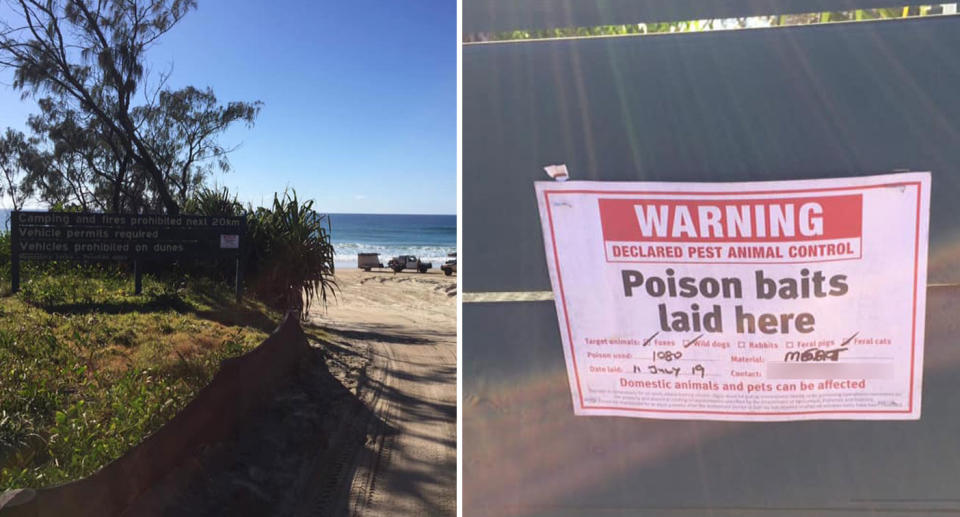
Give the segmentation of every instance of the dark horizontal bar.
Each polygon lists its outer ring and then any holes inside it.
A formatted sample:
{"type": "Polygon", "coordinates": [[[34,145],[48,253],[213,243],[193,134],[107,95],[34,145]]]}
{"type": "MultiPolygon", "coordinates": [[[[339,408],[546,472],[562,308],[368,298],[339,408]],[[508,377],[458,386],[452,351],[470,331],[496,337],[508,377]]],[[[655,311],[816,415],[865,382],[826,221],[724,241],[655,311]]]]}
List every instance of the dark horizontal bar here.
{"type": "Polygon", "coordinates": [[[663,22],[816,12],[900,6],[911,2],[897,2],[890,0],[464,0],[462,4],[463,34],[506,31],[630,24],[646,22],[663,22]]]}

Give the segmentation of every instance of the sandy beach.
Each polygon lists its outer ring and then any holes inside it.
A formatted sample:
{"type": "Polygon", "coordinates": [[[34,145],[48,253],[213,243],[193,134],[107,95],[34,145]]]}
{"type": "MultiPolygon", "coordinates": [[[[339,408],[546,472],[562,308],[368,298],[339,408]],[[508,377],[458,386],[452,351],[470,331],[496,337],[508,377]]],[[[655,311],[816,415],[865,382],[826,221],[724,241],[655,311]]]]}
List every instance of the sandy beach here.
{"type": "Polygon", "coordinates": [[[437,268],[423,274],[412,272],[393,273],[342,268],[336,274],[339,290],[336,300],[330,300],[326,309],[316,307],[311,314],[311,324],[318,326],[332,337],[337,347],[349,348],[363,354],[367,359],[355,387],[351,387],[373,416],[366,430],[366,442],[347,471],[352,473],[352,479],[345,480],[345,491],[350,495],[330,513],[356,515],[454,515],[456,507],[456,277],[446,277],[437,268]]]}
{"type": "Polygon", "coordinates": [[[347,326],[373,328],[387,328],[394,327],[405,332],[451,332],[456,333],[456,276],[445,276],[434,263],[434,268],[424,274],[406,271],[397,273],[387,270],[375,270],[368,272],[355,268],[337,268],[335,278],[339,287],[336,297],[329,299],[326,310],[319,307],[313,308],[311,321],[321,325],[333,325],[340,328],[347,326]]]}
{"type": "Polygon", "coordinates": [[[275,390],[231,438],[204,449],[137,498],[124,515],[280,515],[302,517],[317,515],[455,515],[456,507],[456,279],[438,272],[424,273],[363,272],[355,269],[340,269],[336,278],[340,286],[337,298],[312,308],[309,320],[303,322],[308,351],[282,388],[275,390]]]}

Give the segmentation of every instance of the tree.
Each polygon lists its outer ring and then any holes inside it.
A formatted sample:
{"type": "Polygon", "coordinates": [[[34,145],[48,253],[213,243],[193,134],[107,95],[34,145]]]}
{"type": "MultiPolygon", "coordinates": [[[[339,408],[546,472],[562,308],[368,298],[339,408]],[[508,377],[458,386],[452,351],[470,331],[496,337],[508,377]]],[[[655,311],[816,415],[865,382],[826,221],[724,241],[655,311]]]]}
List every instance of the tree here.
{"type": "Polygon", "coordinates": [[[21,187],[22,179],[30,173],[38,164],[39,154],[36,149],[34,140],[29,139],[21,132],[8,128],[0,138],[0,171],[3,182],[0,186],[0,198],[5,195],[11,199],[14,210],[21,210],[29,194],[29,190],[21,187]]]}
{"type": "Polygon", "coordinates": [[[50,205],[76,206],[85,211],[89,209],[94,200],[90,185],[92,171],[84,157],[94,144],[93,134],[87,132],[86,121],[77,112],[49,99],[40,100],[41,114],[32,116],[28,119],[28,124],[39,139],[46,138],[53,144],[48,148],[38,153],[38,161],[40,165],[31,169],[23,180],[24,189],[33,192],[50,205]]]}
{"type": "MultiPolygon", "coordinates": [[[[153,88],[148,87],[144,61],[146,51],[197,5],[195,0],[8,0],[9,7],[19,18],[16,23],[0,23],[0,65],[14,69],[14,87],[28,93],[46,92],[67,112],[73,112],[77,126],[96,133],[91,147],[71,149],[84,157],[86,175],[81,177],[85,183],[95,177],[101,189],[109,184],[113,205],[119,204],[124,182],[133,177],[149,182],[149,190],[141,184],[132,187],[155,199],[143,200],[172,214],[178,213],[191,188],[209,167],[203,162],[214,158],[223,169],[226,151],[216,144],[216,137],[235,121],[242,120],[251,125],[260,107],[260,103],[231,103],[225,108],[218,107],[212,92],[189,88],[175,92],[163,90],[166,77],[160,77],[153,88]],[[108,157],[113,161],[110,169],[93,166],[108,157]],[[145,104],[135,106],[134,98],[142,92],[145,104]],[[131,170],[139,173],[129,177],[131,170]]],[[[53,141],[55,147],[66,141],[53,141]]]]}
{"type": "Polygon", "coordinates": [[[24,182],[45,201],[51,204],[65,204],[78,206],[83,210],[94,208],[101,211],[119,212],[138,212],[152,206],[145,185],[150,181],[136,165],[133,159],[100,123],[97,118],[75,110],[68,104],[45,98],[38,101],[42,113],[30,117],[28,123],[34,133],[48,142],[48,150],[42,155],[46,166],[35,168],[24,182]]]}
{"type": "Polygon", "coordinates": [[[251,127],[260,108],[260,103],[229,102],[225,107],[219,106],[212,89],[200,90],[191,86],[177,91],[161,91],[157,104],[137,111],[137,118],[143,120],[147,139],[156,151],[158,162],[164,172],[164,182],[170,187],[177,202],[182,207],[197,189],[201,186],[211,170],[218,168],[223,171],[229,170],[228,153],[234,149],[223,148],[215,138],[234,122],[242,121],[251,127]]]}

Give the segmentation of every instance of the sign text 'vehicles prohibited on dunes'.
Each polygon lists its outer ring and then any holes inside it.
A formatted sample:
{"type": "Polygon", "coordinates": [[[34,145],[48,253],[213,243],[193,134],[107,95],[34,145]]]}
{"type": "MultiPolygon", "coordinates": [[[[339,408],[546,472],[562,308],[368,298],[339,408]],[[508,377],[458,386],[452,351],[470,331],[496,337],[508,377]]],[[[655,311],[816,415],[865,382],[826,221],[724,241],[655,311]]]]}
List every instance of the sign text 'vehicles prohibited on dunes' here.
{"type": "Polygon", "coordinates": [[[541,182],[536,185],[546,250],[576,414],[715,420],[916,419],[920,416],[930,179],[929,173],[907,173],[846,179],[743,183],[653,183],[541,182]]]}

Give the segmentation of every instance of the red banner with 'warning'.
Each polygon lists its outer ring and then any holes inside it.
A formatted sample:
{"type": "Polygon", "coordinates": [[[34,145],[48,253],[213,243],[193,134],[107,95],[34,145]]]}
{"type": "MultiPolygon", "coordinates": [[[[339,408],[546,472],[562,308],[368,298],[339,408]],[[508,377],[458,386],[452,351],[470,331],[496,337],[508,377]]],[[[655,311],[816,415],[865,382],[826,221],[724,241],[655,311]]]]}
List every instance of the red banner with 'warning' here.
{"type": "Polygon", "coordinates": [[[646,241],[663,242],[766,242],[860,238],[862,225],[862,194],[847,195],[797,198],[704,200],[690,199],[618,199],[602,198],[598,199],[604,241],[642,242],[646,241]]]}

